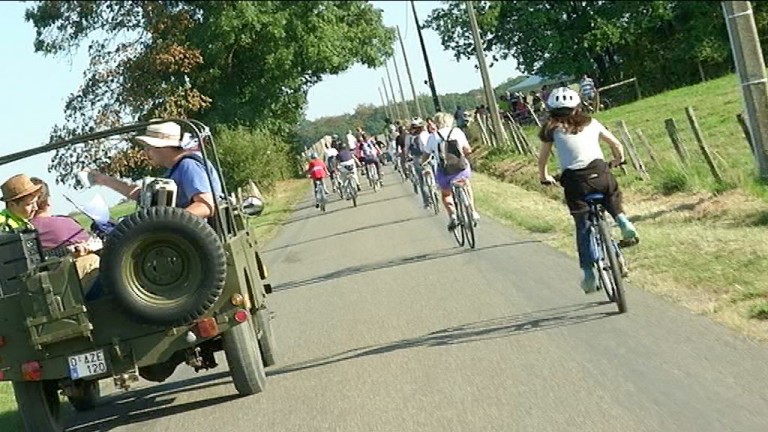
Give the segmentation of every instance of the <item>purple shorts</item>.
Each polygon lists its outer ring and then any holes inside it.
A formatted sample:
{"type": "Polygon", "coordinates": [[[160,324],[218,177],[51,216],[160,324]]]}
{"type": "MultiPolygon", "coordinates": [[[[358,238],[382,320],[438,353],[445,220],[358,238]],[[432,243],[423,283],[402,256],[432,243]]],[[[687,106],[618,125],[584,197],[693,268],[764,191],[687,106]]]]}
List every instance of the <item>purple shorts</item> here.
{"type": "Polygon", "coordinates": [[[454,180],[463,180],[471,178],[471,167],[467,165],[467,168],[455,174],[450,175],[446,174],[439,168],[436,171],[436,181],[441,190],[450,190],[451,186],[451,182],[454,180]]]}

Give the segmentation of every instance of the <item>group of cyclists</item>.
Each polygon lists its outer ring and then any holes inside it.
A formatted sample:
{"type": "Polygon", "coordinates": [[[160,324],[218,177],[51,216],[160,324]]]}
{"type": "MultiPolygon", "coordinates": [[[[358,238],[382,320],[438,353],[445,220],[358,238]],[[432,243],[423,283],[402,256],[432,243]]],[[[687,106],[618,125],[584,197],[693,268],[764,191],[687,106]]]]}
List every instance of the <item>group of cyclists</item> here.
{"type": "MultiPolygon", "coordinates": [[[[619,185],[610,170],[624,163],[623,147],[618,139],[599,122],[582,112],[582,103],[579,93],[567,87],[559,87],[550,93],[546,102],[549,118],[539,131],[542,144],[539,154],[539,180],[544,185],[560,184],[564,189],[565,200],[573,218],[576,231],[576,245],[583,276],[581,286],[585,293],[596,292],[597,284],[586,217],[588,209],[585,196],[598,192],[604,196],[604,207],[620,228],[624,245],[634,245],[640,240],[637,231],[624,212],[619,185]],[[547,164],[553,148],[557,154],[561,172],[557,180],[548,173],[547,164]],[[614,159],[607,163],[600,146],[601,140],[609,145],[614,159]]],[[[470,181],[472,170],[469,157],[473,151],[464,131],[456,126],[454,115],[441,112],[426,121],[418,117],[411,119],[408,129],[399,125],[394,142],[397,156],[395,160],[396,168],[407,174],[406,167],[412,165],[420,186],[423,206],[429,206],[430,196],[424,187],[424,176],[433,173],[441,194],[448,221],[447,229],[451,231],[457,228],[456,212],[451,193],[452,182],[465,182],[469,196],[473,224],[479,220],[470,181]]],[[[323,172],[329,174],[338,166],[348,166],[355,177],[358,190],[360,186],[356,168],[374,163],[381,173],[379,160],[382,150],[365,132],[359,134],[356,149],[339,141],[338,136],[334,136],[331,150],[326,152],[330,169],[323,172]]],[[[318,155],[312,154],[313,160],[318,160],[318,155]]],[[[324,178],[312,176],[315,180],[324,178]]]]}

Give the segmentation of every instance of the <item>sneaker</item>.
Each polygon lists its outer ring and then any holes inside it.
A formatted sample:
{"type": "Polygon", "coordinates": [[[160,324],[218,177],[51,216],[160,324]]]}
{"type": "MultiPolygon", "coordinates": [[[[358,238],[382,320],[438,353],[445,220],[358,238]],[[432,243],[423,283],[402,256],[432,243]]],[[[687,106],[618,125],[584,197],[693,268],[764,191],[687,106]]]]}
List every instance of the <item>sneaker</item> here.
{"type": "Polygon", "coordinates": [[[621,231],[623,241],[629,241],[635,239],[637,236],[637,232],[634,226],[623,213],[617,217],[617,223],[621,231]]]}
{"type": "Polygon", "coordinates": [[[475,223],[479,221],[480,220],[480,216],[478,212],[474,211],[472,213],[472,218],[475,223]]]}
{"type": "Polygon", "coordinates": [[[597,281],[593,269],[584,269],[584,274],[583,278],[581,282],[581,287],[583,291],[587,294],[593,293],[597,291],[597,281]]]}
{"type": "Polygon", "coordinates": [[[447,227],[448,231],[452,231],[455,230],[458,225],[458,223],[457,219],[453,218],[451,218],[449,222],[447,227]]]}

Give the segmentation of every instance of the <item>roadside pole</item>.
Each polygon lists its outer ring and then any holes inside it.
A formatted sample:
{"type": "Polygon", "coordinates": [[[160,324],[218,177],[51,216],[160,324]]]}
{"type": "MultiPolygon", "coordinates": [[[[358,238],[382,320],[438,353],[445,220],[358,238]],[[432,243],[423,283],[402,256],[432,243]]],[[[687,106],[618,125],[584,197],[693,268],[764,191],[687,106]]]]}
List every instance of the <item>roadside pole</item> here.
{"type": "Polygon", "coordinates": [[[404,60],[406,70],[412,93],[417,113],[418,116],[423,118],[423,115],[418,96],[414,84],[404,44],[399,28],[399,26],[396,26],[397,33],[401,48],[404,60]]]}
{"type": "Polygon", "coordinates": [[[768,160],[766,140],[768,136],[768,77],[766,76],[764,58],[761,50],[752,8],[749,1],[723,1],[722,5],[726,22],[737,73],[740,79],[748,125],[752,141],[759,175],[761,179],[768,180],[768,160]]]}
{"type": "Polygon", "coordinates": [[[472,1],[465,1],[469,17],[470,25],[475,47],[477,59],[481,74],[486,98],[488,102],[491,115],[491,121],[493,126],[496,145],[502,145],[506,146],[508,144],[506,135],[502,125],[501,119],[493,88],[488,74],[488,70],[484,55],[482,43],[479,35],[479,31],[472,3],[472,1]]]}

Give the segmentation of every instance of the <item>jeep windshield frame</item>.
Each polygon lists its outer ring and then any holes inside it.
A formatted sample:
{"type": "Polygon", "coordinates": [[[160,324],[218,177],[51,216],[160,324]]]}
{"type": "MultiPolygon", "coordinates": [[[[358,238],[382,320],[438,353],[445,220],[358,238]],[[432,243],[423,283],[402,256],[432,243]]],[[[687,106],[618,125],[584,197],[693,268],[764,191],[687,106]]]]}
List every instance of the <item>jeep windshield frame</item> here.
{"type": "MultiPolygon", "coordinates": [[[[235,226],[233,211],[223,211],[221,200],[229,202],[229,192],[221,172],[220,161],[214,140],[209,128],[201,122],[193,119],[168,118],[143,122],[139,122],[95,132],[80,135],[64,140],[57,141],[6,155],[0,157],[0,166],[2,166],[30,157],[80,144],[87,144],[120,135],[134,134],[143,131],[150,125],[168,122],[174,122],[189,129],[192,133],[192,137],[197,139],[199,150],[202,156],[203,162],[206,167],[205,172],[212,192],[214,189],[214,184],[210,172],[207,168],[209,160],[219,176],[223,197],[214,197],[215,213],[212,217],[215,221],[215,228],[219,237],[224,241],[232,234],[225,227],[230,226],[235,226]],[[213,160],[209,159],[206,147],[212,152],[213,160]]],[[[122,138],[129,142],[133,137],[122,138]]]]}

